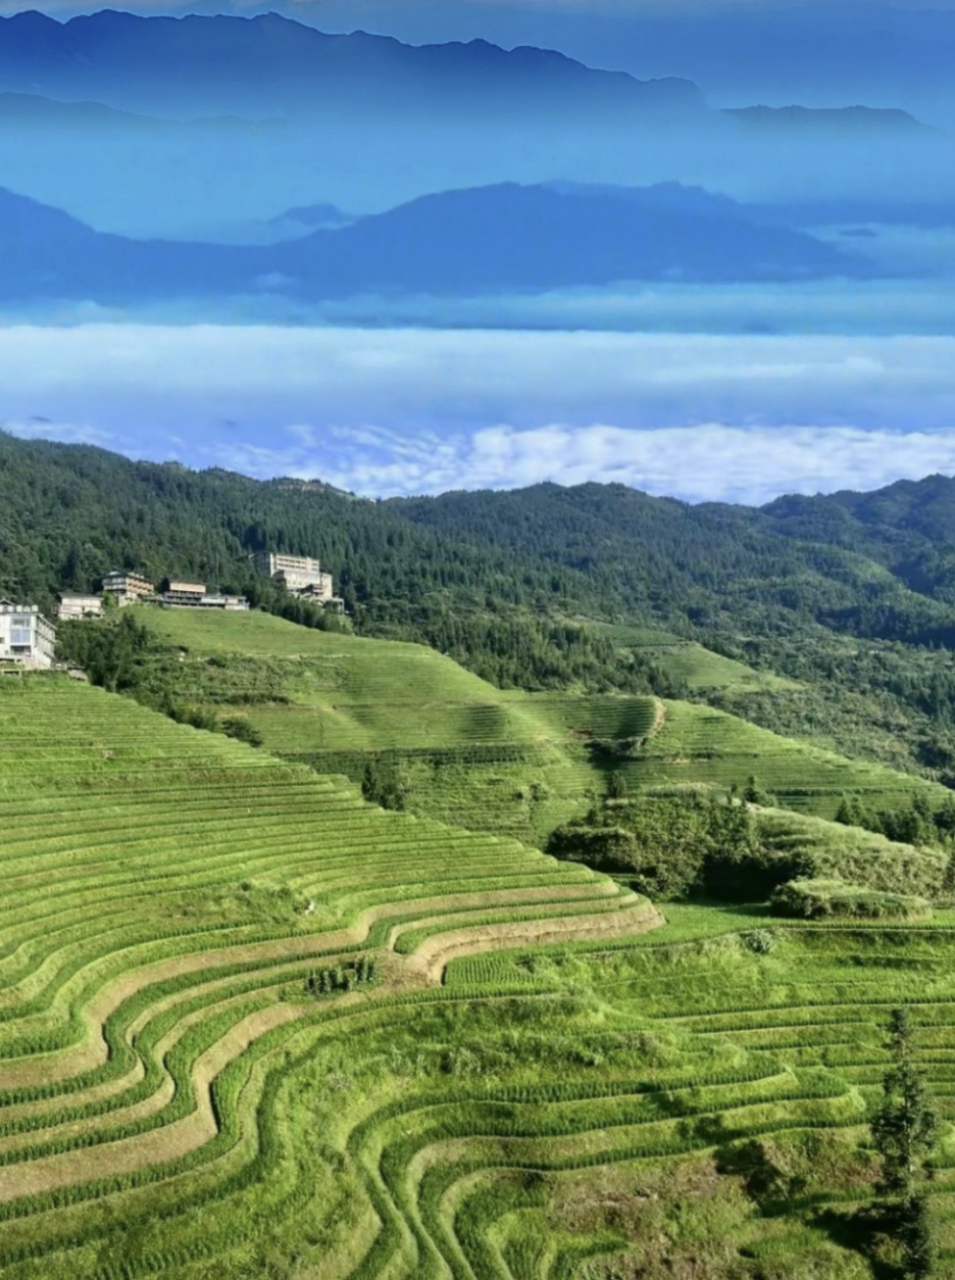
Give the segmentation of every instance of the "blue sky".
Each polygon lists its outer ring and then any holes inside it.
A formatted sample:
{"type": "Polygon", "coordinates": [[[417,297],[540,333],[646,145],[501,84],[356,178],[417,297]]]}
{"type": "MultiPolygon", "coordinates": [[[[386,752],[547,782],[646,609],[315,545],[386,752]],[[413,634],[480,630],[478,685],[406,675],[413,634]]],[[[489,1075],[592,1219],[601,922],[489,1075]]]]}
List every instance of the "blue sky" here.
{"type": "Polygon", "coordinates": [[[195,326],[94,325],[67,329],[20,326],[5,330],[0,348],[0,386],[4,387],[2,429],[24,437],[93,443],[138,457],[179,460],[194,466],[224,466],[264,478],[282,474],[319,478],[368,496],[590,480],[616,481],[693,500],[765,501],[782,492],[876,487],[898,478],[955,471],[955,337],[749,337],[195,326]]]}

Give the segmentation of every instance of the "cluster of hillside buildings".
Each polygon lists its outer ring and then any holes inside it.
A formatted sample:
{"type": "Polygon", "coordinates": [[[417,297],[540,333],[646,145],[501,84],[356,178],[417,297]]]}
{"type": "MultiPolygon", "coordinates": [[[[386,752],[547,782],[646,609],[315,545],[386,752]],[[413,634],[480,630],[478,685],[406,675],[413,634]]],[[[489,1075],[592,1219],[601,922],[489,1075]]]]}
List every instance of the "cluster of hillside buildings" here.
{"type": "MultiPolygon", "coordinates": [[[[105,597],[112,597],[120,608],[141,602],[173,607],[246,612],[250,606],[246,597],[209,592],[206,584],[168,579],[157,585],[140,574],[115,570],[103,579],[101,594],[62,593],[56,615],[62,621],[102,617],[105,597]]],[[[0,665],[44,669],[53,666],[56,635],[55,626],[43,616],[37,607],[0,599],[0,665]]],[[[261,551],[251,558],[258,571],[285,586],[289,593],[343,611],[345,602],[335,595],[332,575],[322,571],[318,559],[261,551]]]]}

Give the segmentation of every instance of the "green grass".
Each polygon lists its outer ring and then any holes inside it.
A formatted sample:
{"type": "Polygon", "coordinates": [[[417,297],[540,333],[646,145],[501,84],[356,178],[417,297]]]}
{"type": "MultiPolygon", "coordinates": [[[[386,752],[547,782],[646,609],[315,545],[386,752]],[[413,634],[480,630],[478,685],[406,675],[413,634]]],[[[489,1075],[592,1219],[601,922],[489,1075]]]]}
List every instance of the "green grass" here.
{"type": "Polygon", "coordinates": [[[683,702],[669,702],[664,729],[652,739],[643,755],[623,768],[628,780],[640,785],[667,789],[675,786],[704,784],[723,788],[743,784],[748,777],[755,774],[761,787],[775,796],[783,807],[829,819],[834,816],[844,794],[856,795],[873,808],[905,807],[915,795],[925,795],[936,808],[947,798],[947,789],[918,777],[902,774],[875,763],[856,761],[794,739],[784,738],[716,709],[683,702]]]}
{"type": "Polygon", "coordinates": [[[653,660],[673,678],[686,684],[691,690],[712,689],[743,694],[763,691],[798,690],[801,686],[795,681],[753,668],[707,649],[700,644],[667,633],[624,624],[606,624],[599,629],[608,635],[623,649],[631,649],[653,660]]]}
{"type": "MultiPolygon", "coordinates": [[[[329,1018],[356,1016],[373,1001],[388,1007],[444,994],[415,959],[421,945],[440,975],[442,937],[481,946],[557,933],[617,933],[653,921],[649,905],[582,868],[567,868],[517,843],[369,807],[344,778],[324,777],[217,735],[182,727],[127,700],[57,676],[36,676],[0,685],[0,1102],[0,1217],[8,1220],[0,1262],[42,1276],[59,1274],[59,1250],[69,1250],[68,1273],[84,1275],[83,1249],[105,1235],[97,1205],[105,1192],[139,1203],[149,1187],[149,1217],[181,1214],[180,1179],[196,1179],[189,1214],[206,1199],[228,1206],[235,1186],[259,1185],[284,1148],[259,1113],[281,1086],[265,1067],[274,1051],[283,1065],[294,1060],[293,1045],[329,1018]],[[336,968],[364,950],[383,956],[373,987],[320,1003],[306,993],[306,979],[320,967],[336,968]]],[[[230,1231],[230,1245],[245,1238],[241,1218],[230,1231]]]]}
{"type": "MultiPolygon", "coordinates": [[[[853,792],[878,809],[900,807],[921,790],[938,806],[948,793],[936,785],[877,765],[854,761],[694,703],[668,702],[662,728],[654,699],[613,695],[535,694],[499,690],[423,646],[307,631],[261,613],[211,617],[197,612],[139,609],[138,618],[184,651],[179,675],[182,692],[198,702],[247,717],[262,732],[267,750],[323,773],[341,773],[360,783],[369,759],[381,759],[402,777],[412,811],[454,824],[490,831],[541,847],[555,827],[583,814],[606,789],[608,774],[618,768],[632,787],[744,786],[752,773],[788,809],[831,820],[844,794],[853,792]],[[621,762],[595,756],[587,745],[592,740],[648,739],[645,747],[621,762]]],[[[670,636],[631,633],[625,627],[617,638],[622,645],[655,644],[673,671],[693,686],[775,687],[772,678],[670,636]]]]}

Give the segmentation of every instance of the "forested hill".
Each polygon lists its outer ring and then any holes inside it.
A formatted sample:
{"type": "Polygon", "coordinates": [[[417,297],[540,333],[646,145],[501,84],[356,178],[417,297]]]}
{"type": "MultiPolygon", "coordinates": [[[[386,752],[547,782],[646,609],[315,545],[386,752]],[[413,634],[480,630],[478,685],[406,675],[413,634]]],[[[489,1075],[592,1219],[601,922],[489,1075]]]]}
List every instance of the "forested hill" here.
{"type": "Polygon", "coordinates": [[[872,495],[839,494],[829,498],[785,498],[762,509],[716,504],[689,505],[672,499],[653,498],[624,486],[589,484],[570,489],[547,484],[508,493],[454,493],[435,498],[404,500],[390,505],[405,518],[442,534],[516,556],[532,556],[586,576],[589,588],[607,610],[655,617],[668,625],[755,634],[814,623],[839,632],[915,644],[955,646],[955,480],[935,476],[916,485],[903,483],[872,495]]]}
{"type": "Polygon", "coordinates": [[[253,573],[248,556],[261,547],[318,555],[334,574],[354,628],[367,634],[423,641],[502,687],[615,689],[678,696],[680,676],[641,637],[659,629],[800,682],[792,694],[710,692],[700,695],[768,727],[939,776],[955,774],[955,480],[936,477],[874,493],[781,499],[761,509],[656,499],[619,485],[539,486],[515,492],[450,493],[440,497],[377,502],[356,498],[316,481],[278,480],[264,483],[220,470],[193,472],[177,464],[142,463],[91,447],[22,441],[0,432],[0,593],[51,605],[58,589],[93,589],[111,567],[138,568],[157,580],[166,575],[196,577],[215,587],[246,592],[255,604],[301,622],[335,627],[336,619],[298,603],[253,573]]]}
{"type": "Polygon", "coordinates": [[[844,493],[825,498],[784,498],[761,509],[654,498],[620,485],[563,488],[549,483],[513,492],[450,493],[439,498],[365,501],[318,483],[284,480],[260,482],[220,470],[193,472],[177,464],[138,463],[96,448],[17,440],[0,432],[0,591],[48,600],[59,588],[92,589],[111,567],[139,568],[157,579],[167,574],[197,576],[223,588],[244,588],[254,580],[246,557],[260,546],[321,555],[360,622],[417,625],[426,614],[530,610],[539,615],[657,622],[676,629],[762,634],[818,624],[830,630],[911,644],[955,646],[955,480],[936,477],[866,495],[844,493]]]}

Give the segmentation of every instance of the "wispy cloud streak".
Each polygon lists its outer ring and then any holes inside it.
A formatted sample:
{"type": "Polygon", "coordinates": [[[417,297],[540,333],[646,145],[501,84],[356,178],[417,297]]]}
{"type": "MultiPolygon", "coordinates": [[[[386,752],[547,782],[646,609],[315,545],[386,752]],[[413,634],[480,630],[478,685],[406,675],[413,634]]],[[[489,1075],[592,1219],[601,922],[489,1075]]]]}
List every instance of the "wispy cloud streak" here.
{"type": "Polygon", "coordinates": [[[522,332],[256,328],[93,325],[64,330],[23,326],[0,330],[0,418],[17,434],[100,443],[139,456],[231,467],[258,476],[308,474],[372,496],[470,487],[509,487],[548,479],[563,483],[611,479],[692,499],[731,498],[759,501],[781,491],[873,486],[900,477],[955,470],[955,338],[741,337],[522,332]]]}

